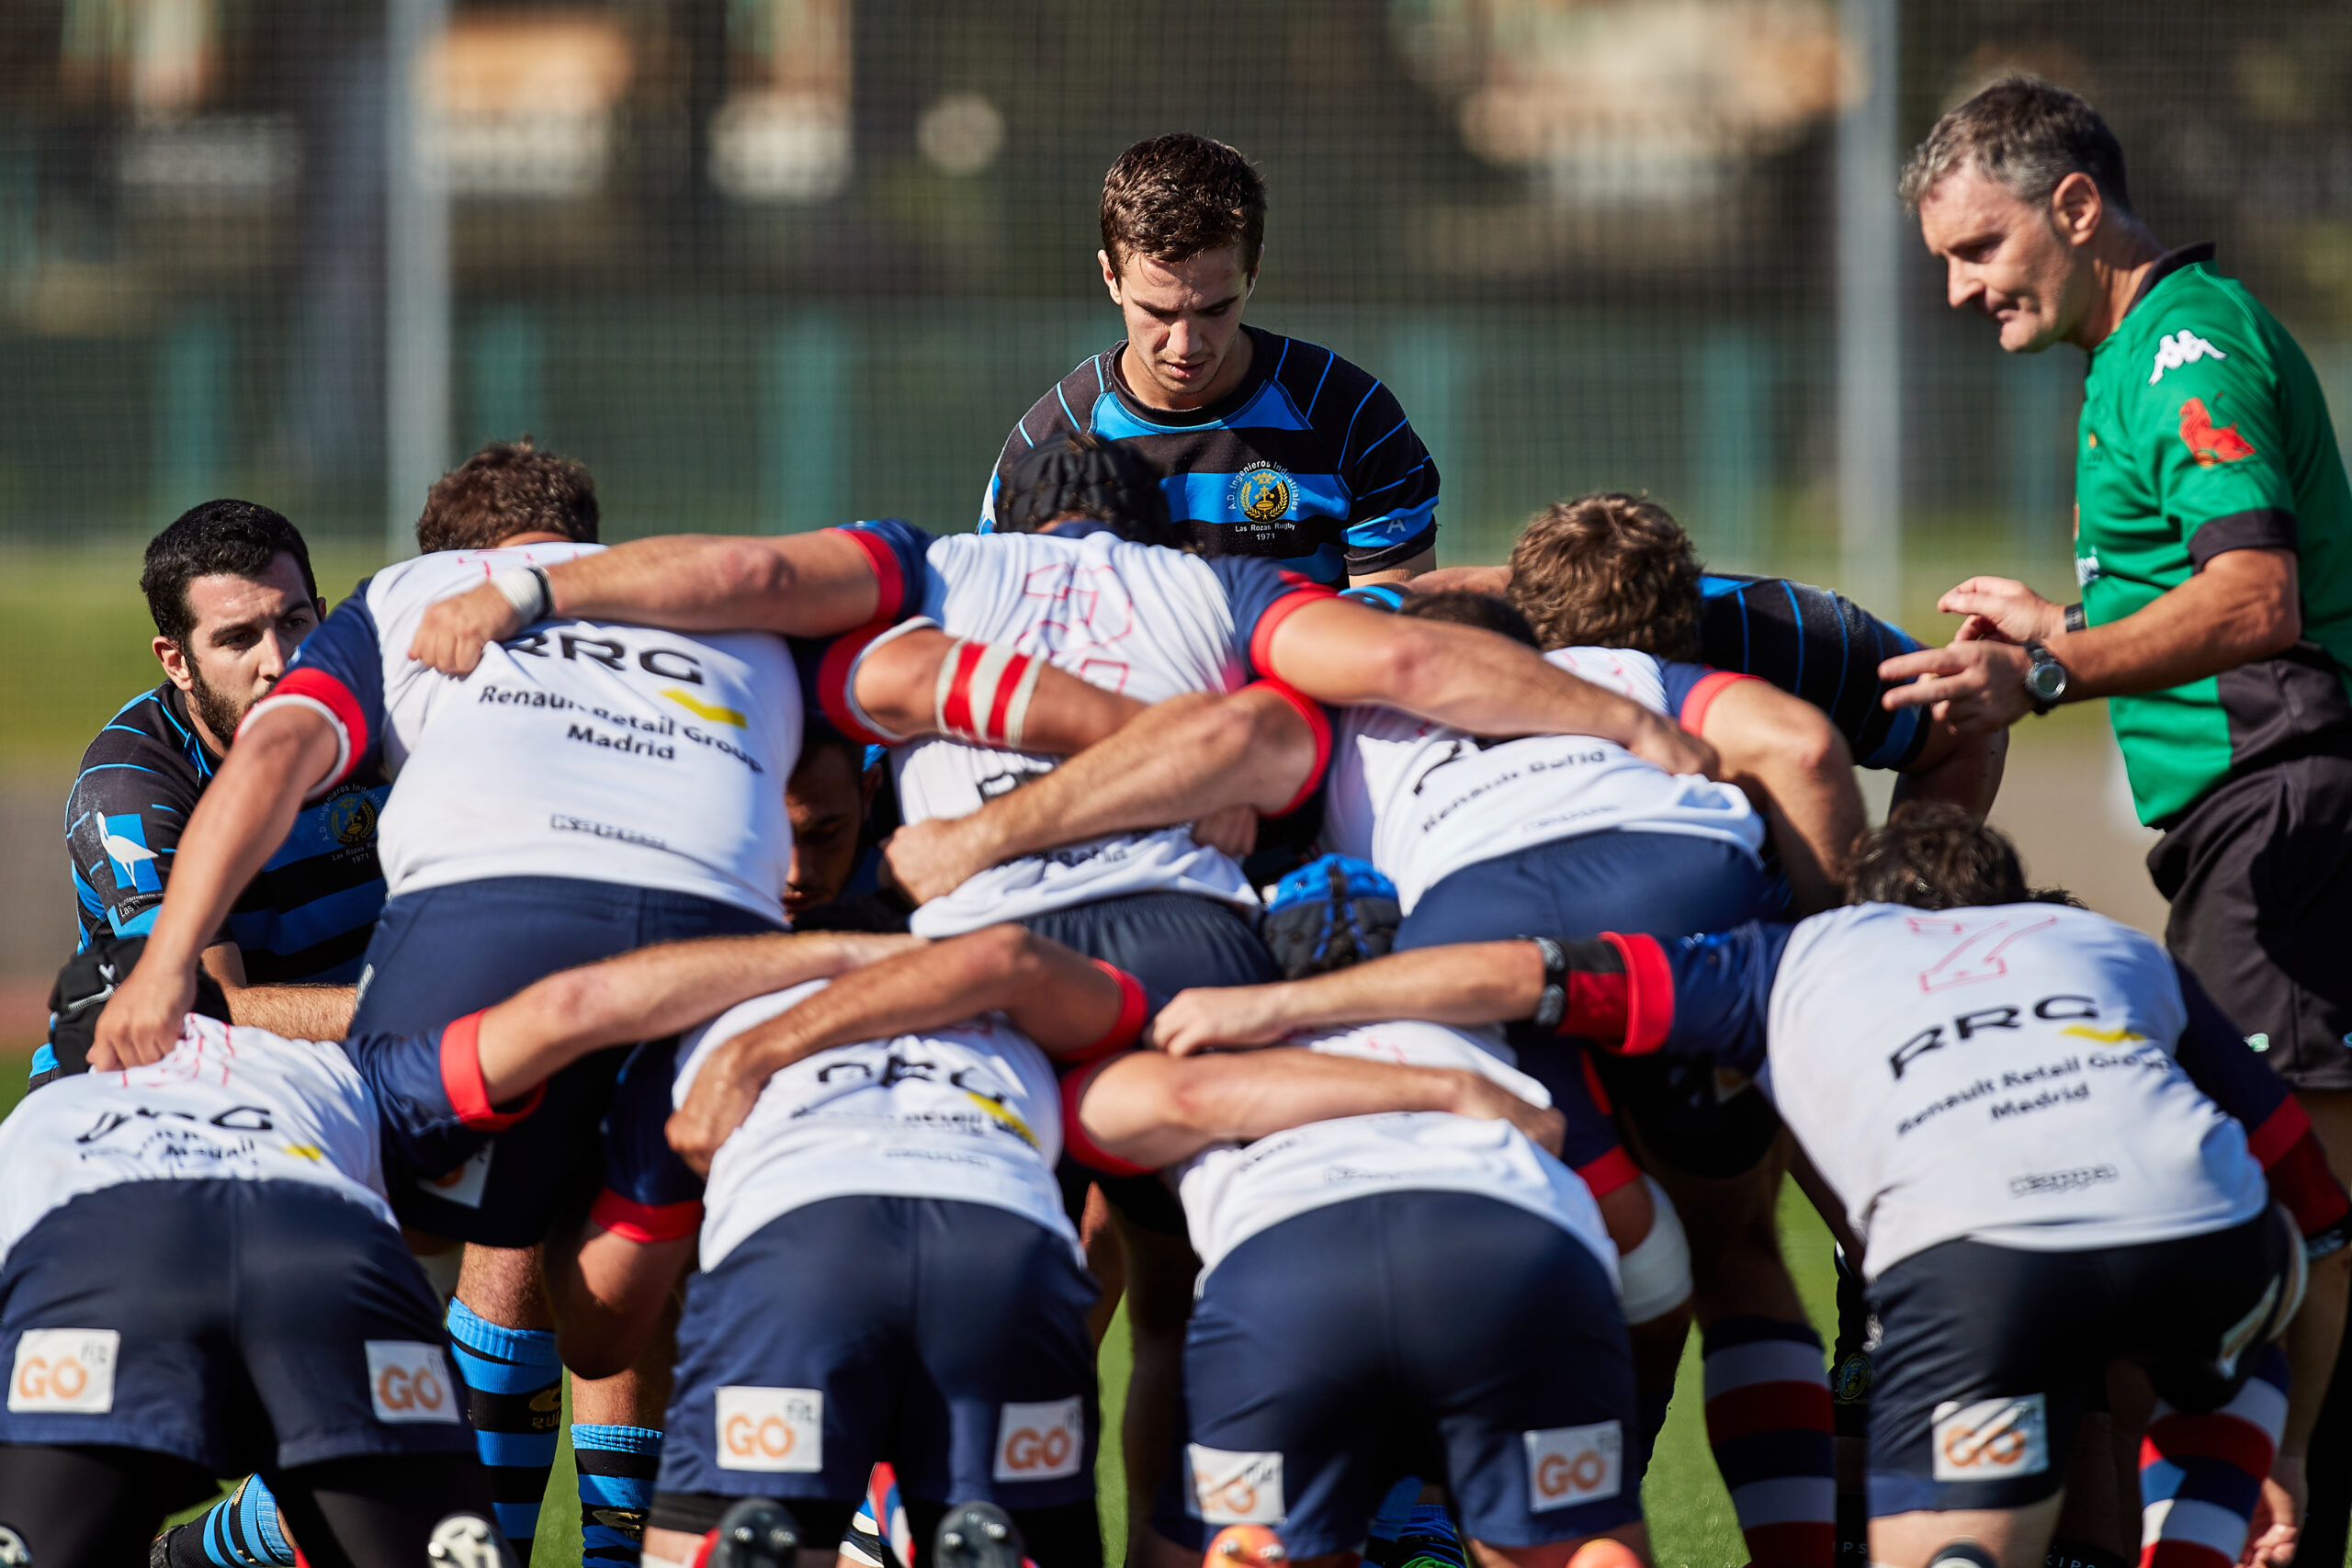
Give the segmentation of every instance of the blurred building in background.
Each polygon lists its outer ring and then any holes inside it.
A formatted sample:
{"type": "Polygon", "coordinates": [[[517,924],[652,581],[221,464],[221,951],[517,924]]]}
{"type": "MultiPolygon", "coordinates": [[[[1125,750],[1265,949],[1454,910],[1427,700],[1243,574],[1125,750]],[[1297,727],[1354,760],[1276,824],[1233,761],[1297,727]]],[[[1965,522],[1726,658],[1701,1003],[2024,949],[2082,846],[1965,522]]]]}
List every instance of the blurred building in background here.
{"type": "MultiPolygon", "coordinates": [[[[1492,555],[1521,515],[1558,494],[1606,484],[1649,489],[1684,513],[1718,558],[1758,561],[1819,546],[1838,529],[1838,120],[1875,85],[1853,18],[1874,10],[1894,28],[1894,154],[1948,103],[1996,71],[2025,65],[2086,91],[2125,138],[2140,206],[2167,241],[2207,237],[2301,334],[2352,407],[2352,14],[2339,4],[1971,0],[668,0],[479,5],[468,0],[18,0],[0,22],[0,542],[146,533],[195,499],[230,491],[278,504],[318,536],[372,540],[413,502],[417,474],[392,471],[402,419],[428,466],[524,429],[594,465],[616,530],[794,528],[891,512],[942,530],[967,526],[1001,435],[1043,384],[1118,333],[1092,272],[1101,170],[1127,141],[1174,127],[1226,137],[1261,162],[1274,200],[1256,321],[1330,342],[1396,386],[1445,473],[1446,555],[1492,555]],[[427,384],[401,383],[386,351],[421,232],[431,238],[442,314],[401,341],[427,384]],[[413,179],[447,240],[393,198],[413,179]]],[[[2002,528],[2062,550],[2076,355],[2004,361],[1980,321],[1946,319],[1934,270],[1904,229],[1900,254],[1900,513],[1915,543],[1944,527],[2002,528]]]]}

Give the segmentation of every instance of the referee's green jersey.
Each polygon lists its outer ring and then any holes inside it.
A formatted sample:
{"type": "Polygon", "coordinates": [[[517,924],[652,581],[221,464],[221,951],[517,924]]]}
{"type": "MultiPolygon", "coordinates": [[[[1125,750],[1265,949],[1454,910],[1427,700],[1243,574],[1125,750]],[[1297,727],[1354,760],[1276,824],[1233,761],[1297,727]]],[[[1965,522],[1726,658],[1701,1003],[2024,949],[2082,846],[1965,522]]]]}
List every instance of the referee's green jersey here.
{"type": "Polygon", "coordinates": [[[2229,549],[2279,547],[2298,552],[2303,637],[2288,652],[2166,691],[2109,699],[2110,713],[2142,821],[2166,827],[2229,774],[2288,756],[2352,744],[2352,497],[2321,388],[2299,345],[2243,286],[2211,270],[2211,245],[2195,245],[2162,257],[2118,327],[2091,354],[2078,434],[2075,565],[2088,624],[2109,624],[2136,612],[2229,549]]]}

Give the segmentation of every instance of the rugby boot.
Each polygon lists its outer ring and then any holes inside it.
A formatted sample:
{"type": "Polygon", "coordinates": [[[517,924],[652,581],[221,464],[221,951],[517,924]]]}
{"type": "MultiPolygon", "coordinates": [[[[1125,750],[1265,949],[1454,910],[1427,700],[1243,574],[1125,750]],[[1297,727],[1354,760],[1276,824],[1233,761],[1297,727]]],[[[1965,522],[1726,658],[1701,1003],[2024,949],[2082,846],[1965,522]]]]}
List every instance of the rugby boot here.
{"type": "Polygon", "coordinates": [[[1023,1568],[1027,1562],[1024,1543],[1016,1525],[1003,1509],[990,1503],[971,1502],[953,1509],[944,1517],[934,1540],[933,1568],[1023,1568]]]}
{"type": "Polygon", "coordinates": [[[1204,1557],[1204,1568],[1278,1568],[1287,1562],[1287,1550],[1271,1527],[1254,1524],[1238,1524],[1225,1527],[1209,1543],[1204,1557]]]}
{"type": "Polygon", "coordinates": [[[696,1562],[709,1568],[793,1568],[801,1543],[801,1533],[797,1522],[782,1502],[762,1498],[748,1498],[735,1504],[723,1515],[696,1562]]]}
{"type": "Polygon", "coordinates": [[[428,1543],[428,1562],[439,1568],[515,1568],[515,1560],[503,1536],[489,1521],[469,1511],[447,1516],[435,1528],[428,1543]]]}

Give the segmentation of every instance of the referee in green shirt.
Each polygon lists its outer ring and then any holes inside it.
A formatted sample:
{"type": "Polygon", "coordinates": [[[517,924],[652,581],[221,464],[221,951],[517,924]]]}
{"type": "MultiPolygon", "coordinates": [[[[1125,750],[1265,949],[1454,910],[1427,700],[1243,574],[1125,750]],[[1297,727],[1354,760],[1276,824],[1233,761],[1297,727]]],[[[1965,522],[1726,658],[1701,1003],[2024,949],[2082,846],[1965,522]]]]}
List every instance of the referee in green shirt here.
{"type": "MultiPolygon", "coordinates": [[[[1949,303],[1992,317],[2005,352],[2033,353],[2067,342],[2089,354],[2076,456],[2076,605],[2058,605],[2008,578],[1975,577],[1943,596],[1941,608],[1968,617],[1953,645],[1885,661],[1889,705],[1924,705],[1962,730],[1994,730],[2063,701],[2106,697],[2142,821],[2164,830],[2148,867],[2171,907],[2166,941],[2306,1105],[2338,1173],[2352,1172],[2352,497],[2319,383],[2295,341],[2242,285],[2215,272],[2210,243],[2165,252],[2131,209],[2120,145],[2089,104],[2054,85],[2015,76],[1994,84],[1943,117],[1913,155],[1901,184],[1930,251],[1947,264],[1949,303]]],[[[2322,1456],[2352,1404],[2336,1387],[2309,1455],[2319,1490],[2301,1562],[2342,1562],[2347,1453],[2322,1456]]],[[[2296,1438],[2282,1443],[2282,1481],[2293,1487],[2296,1438]]]]}

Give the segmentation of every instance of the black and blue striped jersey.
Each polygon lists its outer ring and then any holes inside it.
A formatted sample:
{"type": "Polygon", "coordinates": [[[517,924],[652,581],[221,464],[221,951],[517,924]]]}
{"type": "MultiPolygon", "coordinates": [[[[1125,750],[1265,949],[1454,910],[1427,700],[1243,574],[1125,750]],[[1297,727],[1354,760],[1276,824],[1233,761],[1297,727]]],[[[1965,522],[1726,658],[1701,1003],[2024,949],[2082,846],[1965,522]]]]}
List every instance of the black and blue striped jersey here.
{"type": "Polygon", "coordinates": [[[1847,740],[1853,759],[1860,766],[1900,771],[1911,765],[1924,746],[1929,733],[1923,708],[1907,707],[1890,712],[1881,705],[1880,662],[1922,647],[1914,637],[1832,591],[1780,578],[1709,572],[1702,578],[1701,660],[1711,666],[1754,674],[1822,709],[1847,740]]]}
{"type": "Polygon", "coordinates": [[[999,492],[1016,460],[1037,445],[1080,431],[1130,445],[1160,469],[1170,516],[1216,553],[1266,557],[1317,583],[1344,587],[1346,579],[1398,566],[1434,546],[1439,485],[1438,469],[1393,394],[1378,379],[1322,346],[1245,326],[1252,344],[1252,365],[1241,386],[1214,405],[1190,412],[1147,408],[1126,388],[1120,368],[1125,342],[1081,363],[1035,404],[1008,437],[984,497],[979,531],[992,530],[999,492]]]}
{"type": "MultiPolygon", "coordinates": [[[[202,741],[179,689],[167,682],[120,708],[88,747],[69,798],[65,827],[82,946],[99,934],[139,935],[148,933],[163,901],[179,837],[221,759],[202,741]]],[[[289,833],[235,905],[221,939],[236,943],[250,985],[354,982],[386,893],[377,849],[377,822],[390,786],[372,767],[302,809],[289,833]]]]}
{"type": "MultiPolygon", "coordinates": [[[[1879,663],[1923,646],[1899,627],[1878,618],[1833,591],[1781,578],[1710,572],[1702,576],[1701,662],[1714,669],[1755,675],[1821,709],[1846,739],[1854,761],[1861,766],[1897,771],[1908,769],[1920,754],[1929,732],[1922,709],[1909,706],[1890,713],[1879,702],[1885,686],[1876,674],[1879,663]]],[[[1393,610],[1403,604],[1407,591],[1392,583],[1349,591],[1348,597],[1393,610]]]]}

